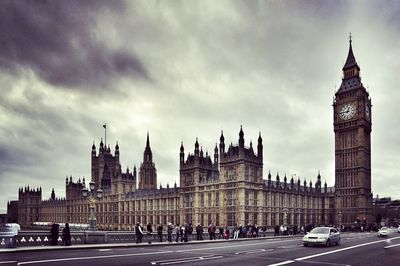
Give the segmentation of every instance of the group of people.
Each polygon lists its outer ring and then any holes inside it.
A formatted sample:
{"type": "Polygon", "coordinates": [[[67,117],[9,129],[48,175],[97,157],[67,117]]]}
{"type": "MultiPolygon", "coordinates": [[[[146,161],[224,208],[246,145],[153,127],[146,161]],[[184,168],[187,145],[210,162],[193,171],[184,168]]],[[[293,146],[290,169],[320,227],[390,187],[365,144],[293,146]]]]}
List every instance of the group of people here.
{"type": "MultiPolygon", "coordinates": [[[[53,245],[58,245],[59,233],[59,224],[55,223],[53,224],[52,224],[50,232],[50,244],[53,245]]],[[[63,245],[67,246],[71,245],[71,237],[69,225],[68,223],[65,223],[65,225],[62,231],[62,241],[63,245]]]]}
{"type": "MultiPolygon", "coordinates": [[[[212,222],[207,229],[209,236],[209,240],[215,240],[217,235],[219,239],[229,239],[248,238],[265,237],[266,235],[267,227],[248,224],[244,226],[240,225],[235,225],[232,231],[227,227],[220,226],[218,229],[212,222]]],[[[204,228],[199,222],[194,229],[191,223],[177,224],[175,226],[171,223],[168,223],[167,230],[167,241],[171,243],[172,241],[179,242],[190,242],[192,239],[193,231],[196,230],[196,240],[204,240],[203,234],[204,232],[204,228]],[[175,239],[171,236],[175,233],[175,239]]],[[[138,222],[135,227],[136,241],[137,244],[142,243],[142,239],[144,234],[143,226],[138,222]]],[[[153,237],[153,227],[150,222],[147,226],[147,242],[151,244],[153,237]]],[[[159,241],[162,242],[163,240],[162,236],[163,232],[163,228],[162,224],[157,226],[157,233],[159,241]]]]}
{"type": "MultiPolygon", "coordinates": [[[[142,243],[143,234],[144,236],[143,226],[138,222],[135,226],[136,244],[142,243]]],[[[150,245],[152,243],[153,237],[152,232],[153,234],[153,227],[151,223],[148,223],[146,227],[147,231],[147,241],[150,245]]],[[[163,242],[163,225],[161,224],[159,224],[156,229],[159,242],[163,242]]],[[[168,235],[168,240],[169,242],[172,234],[172,231],[170,235],[170,230],[169,225],[167,229],[168,235]]]]}
{"type": "MultiPolygon", "coordinates": [[[[228,227],[219,226],[218,230],[218,238],[223,239],[254,238],[266,236],[267,226],[262,226],[252,225],[250,223],[244,226],[235,224],[235,225],[231,232],[228,227]]],[[[167,241],[171,243],[173,240],[172,236],[175,232],[175,242],[189,242],[192,240],[193,228],[191,223],[177,224],[175,226],[171,223],[169,223],[166,229],[167,233],[167,241]]],[[[296,225],[289,227],[286,225],[276,225],[274,228],[274,236],[280,235],[297,234],[299,230],[296,225]]],[[[69,225],[67,222],[62,232],[62,238],[63,244],[67,246],[71,245],[71,237],[69,225]]],[[[59,224],[53,224],[51,228],[51,245],[57,245],[59,237],[59,224]]],[[[138,222],[135,226],[136,244],[142,243],[142,239],[144,234],[144,230],[142,224],[138,222]]],[[[153,234],[153,225],[149,222],[146,227],[147,241],[150,245],[154,239],[153,234]]],[[[209,240],[216,240],[217,228],[212,222],[208,227],[209,240]]],[[[196,240],[204,240],[203,235],[204,231],[203,227],[199,222],[195,228],[196,232],[196,240]]],[[[158,240],[159,242],[163,242],[163,232],[164,228],[162,224],[158,224],[156,228],[158,240]]],[[[299,232],[306,232],[312,229],[312,227],[307,225],[306,227],[302,226],[299,232]]]]}

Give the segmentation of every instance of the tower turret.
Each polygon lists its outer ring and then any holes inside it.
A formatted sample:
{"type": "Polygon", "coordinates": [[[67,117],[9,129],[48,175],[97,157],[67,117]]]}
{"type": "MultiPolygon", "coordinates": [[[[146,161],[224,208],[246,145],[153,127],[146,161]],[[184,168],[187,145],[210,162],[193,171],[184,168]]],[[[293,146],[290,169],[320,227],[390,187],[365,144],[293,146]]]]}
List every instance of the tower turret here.
{"type": "Polygon", "coordinates": [[[214,153],[214,164],[218,164],[218,160],[219,156],[218,151],[217,143],[215,144],[214,153]]]}
{"type": "Polygon", "coordinates": [[[220,151],[221,157],[225,152],[225,145],[224,140],[225,140],[224,138],[223,131],[221,131],[220,142],[219,147],[220,145],[220,151]]]}
{"type": "Polygon", "coordinates": [[[104,145],[102,137],[101,139],[99,151],[99,153],[103,153],[104,151],[104,145]]]}
{"type": "Polygon", "coordinates": [[[116,142],[115,151],[115,156],[117,160],[118,162],[119,160],[119,154],[120,156],[118,141],[116,142]]]}
{"type": "Polygon", "coordinates": [[[263,146],[262,141],[261,132],[259,132],[258,142],[257,149],[257,155],[259,158],[263,158],[263,146]]]}
{"type": "Polygon", "coordinates": [[[149,134],[148,132],[147,135],[146,145],[143,158],[143,162],[152,162],[152,152],[150,147],[149,134]]]}
{"type": "Polygon", "coordinates": [[[343,71],[343,79],[348,79],[354,77],[360,78],[359,72],[360,74],[360,68],[357,63],[353,53],[351,36],[350,34],[349,45],[349,50],[347,58],[345,64],[342,69],[343,71]]]}
{"type": "Polygon", "coordinates": [[[183,141],[181,142],[180,151],[180,164],[184,164],[184,156],[185,158],[184,150],[183,141]]]}
{"type": "Polygon", "coordinates": [[[195,156],[199,156],[199,147],[198,138],[196,137],[195,147],[194,154],[195,156]]]}
{"type": "Polygon", "coordinates": [[[239,137],[239,148],[242,148],[243,150],[244,146],[244,133],[242,129],[242,125],[240,128],[239,137]]]}
{"type": "Polygon", "coordinates": [[[92,157],[95,157],[96,155],[96,150],[95,143],[93,140],[92,151],[92,157]]]}

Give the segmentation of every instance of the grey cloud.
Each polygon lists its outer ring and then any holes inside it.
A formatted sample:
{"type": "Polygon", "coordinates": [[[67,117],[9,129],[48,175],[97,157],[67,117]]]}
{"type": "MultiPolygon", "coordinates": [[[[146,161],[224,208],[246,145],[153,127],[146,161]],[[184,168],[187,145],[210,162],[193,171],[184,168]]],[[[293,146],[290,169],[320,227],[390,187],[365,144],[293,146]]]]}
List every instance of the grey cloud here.
{"type": "Polygon", "coordinates": [[[103,12],[122,12],[125,3],[118,1],[27,1],[2,1],[0,7],[0,68],[15,74],[20,70],[27,68],[31,69],[44,80],[50,84],[72,88],[87,86],[100,89],[111,82],[113,77],[124,76],[130,76],[148,80],[149,74],[142,61],[129,50],[114,50],[98,40],[95,29],[97,16],[103,12]]]}

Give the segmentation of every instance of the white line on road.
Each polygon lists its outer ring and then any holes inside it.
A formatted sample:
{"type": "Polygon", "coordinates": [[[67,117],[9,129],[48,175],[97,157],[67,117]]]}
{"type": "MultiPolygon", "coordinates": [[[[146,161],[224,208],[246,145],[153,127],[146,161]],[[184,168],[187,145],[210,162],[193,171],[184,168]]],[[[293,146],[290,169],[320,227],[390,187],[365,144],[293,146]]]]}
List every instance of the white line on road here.
{"type": "Polygon", "coordinates": [[[198,261],[203,260],[216,259],[224,257],[222,256],[214,256],[214,255],[212,256],[193,257],[187,258],[181,258],[166,260],[158,261],[154,261],[150,263],[153,265],[159,264],[162,265],[177,264],[182,263],[198,261]]]}
{"type": "Polygon", "coordinates": [[[172,253],[175,251],[162,251],[158,252],[141,253],[137,254],[129,254],[109,255],[98,256],[82,257],[72,258],[52,259],[35,261],[31,261],[21,262],[17,264],[19,265],[31,264],[46,263],[57,262],[66,261],[81,260],[100,259],[107,258],[122,257],[137,256],[150,255],[159,254],[172,253]]]}
{"type": "MultiPolygon", "coordinates": [[[[258,253],[267,251],[268,250],[263,249],[259,249],[257,250],[253,250],[241,251],[234,253],[236,255],[244,253],[247,254],[258,253]]],[[[271,249],[269,250],[268,251],[273,250],[271,249]]]]}
{"type": "MultiPolygon", "coordinates": [[[[175,252],[184,252],[193,251],[206,250],[223,249],[227,248],[242,247],[247,246],[262,245],[269,242],[257,242],[259,243],[244,244],[240,245],[236,245],[224,246],[215,247],[199,248],[195,249],[179,250],[175,252]]],[[[298,239],[294,239],[290,240],[284,240],[280,242],[298,241],[298,239]]]]}
{"type": "Polygon", "coordinates": [[[289,264],[295,262],[294,260],[287,260],[289,261],[285,261],[278,263],[268,265],[270,266],[277,266],[289,264]]]}
{"type": "Polygon", "coordinates": [[[384,249],[388,249],[393,247],[400,246],[400,244],[393,244],[395,245],[385,246],[384,249]]]}
{"type": "Polygon", "coordinates": [[[6,264],[13,263],[17,263],[17,261],[1,261],[0,264],[6,264]]]}

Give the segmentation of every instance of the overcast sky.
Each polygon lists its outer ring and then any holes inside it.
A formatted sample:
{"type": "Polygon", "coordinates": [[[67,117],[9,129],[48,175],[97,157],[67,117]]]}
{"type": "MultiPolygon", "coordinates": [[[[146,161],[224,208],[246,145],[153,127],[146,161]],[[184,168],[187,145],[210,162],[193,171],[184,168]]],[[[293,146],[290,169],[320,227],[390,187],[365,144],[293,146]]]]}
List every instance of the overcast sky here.
{"type": "Polygon", "coordinates": [[[140,166],[148,131],[159,184],[179,182],[179,146],[183,140],[186,154],[193,151],[196,136],[203,150],[211,153],[223,129],[226,143],[237,143],[239,128],[243,125],[246,145],[257,140],[258,132],[262,133],[264,148],[264,179],[268,173],[299,177],[314,182],[319,171],[329,186],[334,186],[334,142],[332,102],[335,90],[341,84],[342,70],[348,51],[348,35],[352,31],[354,55],[361,68],[362,81],[372,97],[372,189],[374,194],[400,199],[398,170],[400,141],[399,106],[400,30],[400,2],[396,1],[106,1],[5,1],[0,2],[0,185],[0,213],[6,212],[6,201],[17,199],[19,186],[42,187],[44,199],[48,198],[53,187],[58,197],[65,197],[65,176],[90,179],[90,157],[93,140],[97,147],[104,134],[103,124],[108,123],[107,140],[113,152],[117,140],[119,144],[122,169],[140,166]]]}

